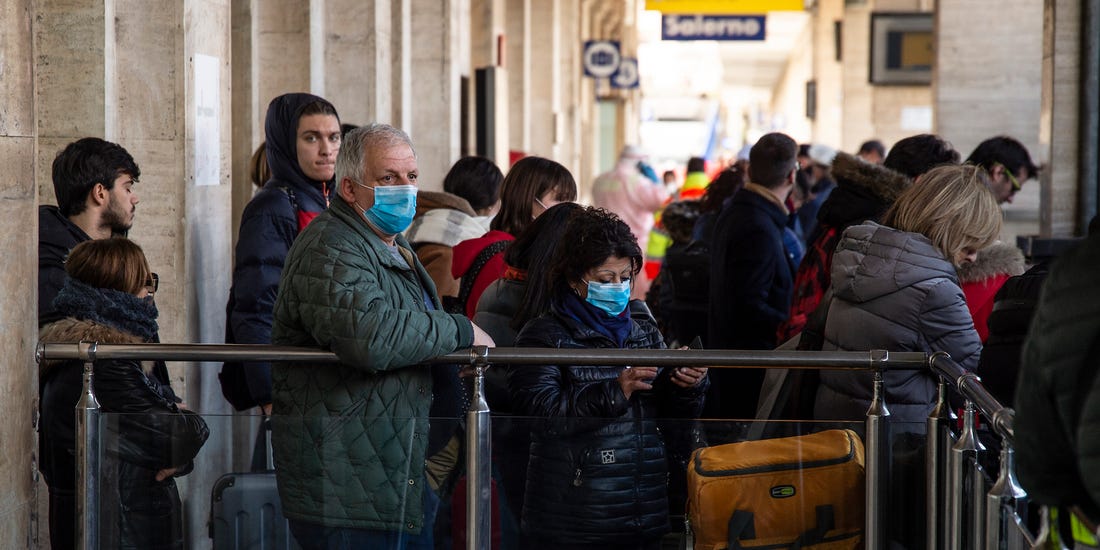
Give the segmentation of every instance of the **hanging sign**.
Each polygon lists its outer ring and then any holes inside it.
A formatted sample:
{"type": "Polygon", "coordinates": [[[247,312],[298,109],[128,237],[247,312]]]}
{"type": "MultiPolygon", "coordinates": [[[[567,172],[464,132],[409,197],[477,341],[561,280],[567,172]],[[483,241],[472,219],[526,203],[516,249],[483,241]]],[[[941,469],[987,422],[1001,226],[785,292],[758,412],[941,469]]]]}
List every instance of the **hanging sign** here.
{"type": "Polygon", "coordinates": [[[620,45],[619,41],[601,40],[584,42],[583,63],[585,76],[600,78],[607,78],[614,74],[618,68],[621,60],[620,45]]]}
{"type": "Polygon", "coordinates": [[[766,17],[762,15],[748,16],[674,15],[664,15],[662,23],[662,40],[694,40],[741,41],[765,41],[765,27],[766,17]]]}
{"type": "Polygon", "coordinates": [[[646,0],[644,9],[659,11],[663,14],[706,14],[729,15],[760,14],[775,11],[804,11],[804,0],[646,0]]]}
{"type": "Polygon", "coordinates": [[[630,89],[639,87],[639,76],[637,62],[636,58],[627,58],[623,57],[617,70],[610,78],[610,83],[613,88],[621,88],[630,89]]]}

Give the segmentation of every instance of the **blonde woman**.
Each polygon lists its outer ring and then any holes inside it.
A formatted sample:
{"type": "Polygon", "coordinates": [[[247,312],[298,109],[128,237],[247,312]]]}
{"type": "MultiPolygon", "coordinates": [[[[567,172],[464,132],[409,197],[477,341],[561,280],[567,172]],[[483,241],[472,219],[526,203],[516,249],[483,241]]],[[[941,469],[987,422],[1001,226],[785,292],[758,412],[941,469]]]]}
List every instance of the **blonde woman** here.
{"type": "MultiPolygon", "coordinates": [[[[907,188],[885,214],[881,225],[869,221],[846,230],[835,252],[831,271],[833,295],[824,330],[824,350],[945,351],[965,369],[975,370],[982,347],[958,281],[957,267],[975,259],[977,252],[993,243],[1001,230],[1002,215],[983,169],[966,165],[945,165],[927,172],[920,182],[907,188]]],[[[903,431],[921,431],[936,398],[936,381],[927,371],[893,371],[885,373],[886,399],[894,423],[903,431]]],[[[814,407],[814,418],[832,420],[856,420],[864,418],[872,393],[871,373],[824,371],[814,407]]]]}

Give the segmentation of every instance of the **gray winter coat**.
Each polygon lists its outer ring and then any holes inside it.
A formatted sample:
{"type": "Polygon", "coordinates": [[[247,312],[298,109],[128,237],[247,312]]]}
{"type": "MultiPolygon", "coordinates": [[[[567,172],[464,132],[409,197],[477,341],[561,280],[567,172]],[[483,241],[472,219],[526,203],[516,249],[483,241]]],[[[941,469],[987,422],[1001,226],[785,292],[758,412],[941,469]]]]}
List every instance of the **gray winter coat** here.
{"type": "MultiPolygon", "coordinates": [[[[963,368],[974,371],[980,355],[981,344],[958,281],[955,267],[923,235],[901,231],[870,222],[847,229],[835,252],[831,273],[834,298],[830,306],[825,331],[824,350],[862,351],[880,349],[892,351],[947,352],[963,368]]],[[[899,427],[903,431],[921,431],[936,399],[936,381],[927,371],[892,371],[885,374],[886,402],[895,423],[907,423],[899,427]]],[[[865,416],[872,394],[872,378],[869,372],[823,371],[814,409],[815,419],[859,420],[865,416]]]]}

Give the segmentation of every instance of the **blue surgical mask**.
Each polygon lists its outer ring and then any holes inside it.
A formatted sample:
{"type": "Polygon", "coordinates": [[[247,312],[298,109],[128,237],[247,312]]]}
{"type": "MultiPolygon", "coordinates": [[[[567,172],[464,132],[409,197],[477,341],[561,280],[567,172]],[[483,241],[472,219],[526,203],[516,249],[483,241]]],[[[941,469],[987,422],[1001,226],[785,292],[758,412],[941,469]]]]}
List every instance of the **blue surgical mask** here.
{"type": "Polygon", "coordinates": [[[586,299],[588,303],[600,309],[612,317],[620,315],[626,308],[629,301],[631,289],[629,280],[618,283],[584,282],[588,287],[586,299]]]}
{"type": "Polygon", "coordinates": [[[384,233],[390,235],[395,235],[406,230],[413,220],[416,210],[417,187],[412,185],[384,186],[378,186],[372,187],[356,183],[361,186],[373,190],[375,194],[374,205],[369,209],[363,211],[363,215],[371,224],[384,233]]]}

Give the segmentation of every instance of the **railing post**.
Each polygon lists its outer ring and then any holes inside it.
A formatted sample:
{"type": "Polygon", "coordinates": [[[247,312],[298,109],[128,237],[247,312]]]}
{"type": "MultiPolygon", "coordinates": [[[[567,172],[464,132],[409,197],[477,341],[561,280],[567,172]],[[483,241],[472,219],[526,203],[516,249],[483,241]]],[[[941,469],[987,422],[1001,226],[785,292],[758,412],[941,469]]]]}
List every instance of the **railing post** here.
{"type": "Polygon", "coordinates": [[[884,399],[883,365],[888,359],[888,353],[884,350],[872,350],[871,355],[873,371],[873,397],[866,416],[866,453],[865,516],[865,549],[870,550],[881,550],[885,548],[885,513],[886,493],[889,481],[889,429],[888,418],[890,414],[884,399]]]}
{"type": "Polygon", "coordinates": [[[1016,523],[1016,517],[1026,517],[1027,507],[1027,494],[1016,479],[1014,453],[1011,440],[1003,437],[1000,458],[1000,471],[997,480],[986,497],[986,549],[993,550],[1023,548],[1023,541],[1016,523]]]}
{"type": "Polygon", "coordinates": [[[467,550],[478,550],[491,548],[491,419],[490,410],[484,395],[484,372],[488,365],[488,348],[484,346],[475,346],[471,351],[471,364],[474,368],[473,393],[467,417],[466,465],[467,469],[466,521],[467,550]]]}
{"type": "Polygon", "coordinates": [[[946,383],[942,377],[938,377],[937,403],[927,420],[926,475],[926,510],[927,550],[944,550],[944,528],[942,503],[943,493],[943,483],[945,472],[946,449],[950,440],[950,408],[946,401],[946,383]]]}
{"type": "Polygon", "coordinates": [[[962,430],[956,442],[949,453],[948,468],[948,536],[947,547],[953,549],[965,549],[967,539],[965,531],[966,511],[965,500],[968,494],[966,490],[967,471],[968,462],[977,458],[977,452],[984,449],[977,437],[975,427],[975,407],[972,401],[966,400],[962,430]]]}
{"type": "Polygon", "coordinates": [[[79,347],[81,358],[84,362],[83,383],[83,393],[75,408],[76,424],[75,444],[76,448],[76,486],[77,549],[82,550],[99,550],[99,517],[100,511],[98,506],[100,469],[100,408],[94,392],[93,383],[93,370],[97,344],[93,342],[80,342],[79,347]]]}

